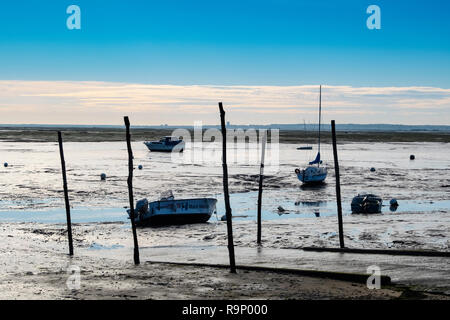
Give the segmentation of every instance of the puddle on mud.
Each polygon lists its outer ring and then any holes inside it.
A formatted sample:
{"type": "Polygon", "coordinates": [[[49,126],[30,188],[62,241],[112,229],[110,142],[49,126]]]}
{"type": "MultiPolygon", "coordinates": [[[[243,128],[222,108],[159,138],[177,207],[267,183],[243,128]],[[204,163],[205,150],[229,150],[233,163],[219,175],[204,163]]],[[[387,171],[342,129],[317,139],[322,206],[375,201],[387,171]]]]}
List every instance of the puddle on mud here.
{"type": "MultiPolygon", "coordinates": [[[[272,193],[272,195],[263,195],[262,220],[270,220],[296,218],[326,217],[335,216],[337,211],[335,201],[289,201],[277,202],[272,198],[277,195],[272,193]]],[[[50,223],[65,223],[66,219],[66,215],[64,207],[59,209],[43,210],[22,210],[0,211],[0,222],[27,222],[50,223]]],[[[113,222],[117,221],[124,222],[128,221],[125,208],[98,208],[80,207],[82,208],[71,208],[72,223],[109,222],[113,222]]],[[[392,214],[413,213],[418,212],[422,213],[437,212],[437,211],[448,212],[450,208],[450,200],[431,201],[405,200],[398,199],[399,205],[395,212],[391,210],[388,203],[389,199],[383,201],[388,205],[383,205],[382,214],[392,214]]],[[[231,194],[230,199],[233,216],[233,220],[240,221],[256,220],[257,206],[256,208],[258,192],[248,192],[246,193],[231,194]]],[[[219,195],[217,205],[217,214],[214,214],[209,221],[212,222],[220,221],[221,217],[225,214],[225,209],[223,196],[219,195]]],[[[347,215],[351,214],[350,204],[351,200],[345,200],[342,204],[343,214],[347,215]]]]}

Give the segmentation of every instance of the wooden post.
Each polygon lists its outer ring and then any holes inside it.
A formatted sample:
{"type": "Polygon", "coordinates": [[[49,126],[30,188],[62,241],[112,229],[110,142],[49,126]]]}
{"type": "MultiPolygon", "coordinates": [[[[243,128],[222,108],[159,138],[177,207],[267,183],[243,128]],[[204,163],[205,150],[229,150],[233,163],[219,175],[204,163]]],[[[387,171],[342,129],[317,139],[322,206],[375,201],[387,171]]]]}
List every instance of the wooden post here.
{"type": "Polygon", "coordinates": [[[257,244],[260,245],[261,243],[261,217],[262,195],[262,190],[263,182],[264,168],[265,148],[267,139],[266,130],[263,130],[262,145],[261,160],[260,169],[259,182],[258,203],[257,222],[258,226],[257,235],[257,244]]]}
{"type": "Polygon", "coordinates": [[[219,102],[219,107],[221,120],[222,142],[223,147],[222,148],[223,153],[222,157],[223,169],[223,177],[224,197],[226,212],[227,229],[228,241],[228,245],[230,264],[230,269],[231,273],[236,273],[234,246],[232,230],[232,215],[229,198],[228,181],[228,174],[226,154],[227,154],[226,145],[226,135],[227,135],[225,123],[225,112],[222,105],[222,102],[219,102]]]}
{"type": "Polygon", "coordinates": [[[66,173],[65,161],[64,156],[62,136],[61,131],[58,131],[58,138],[60,154],[62,171],[63,183],[64,194],[66,211],[67,225],[68,234],[69,248],[69,255],[72,256],[73,254],[73,247],[72,230],[71,221],[70,204],[69,202],[68,191],[66,173]]]}
{"type": "Polygon", "coordinates": [[[338,161],[337,148],[336,137],[335,124],[335,120],[331,120],[332,134],[333,149],[334,161],[335,172],[336,186],[336,196],[337,206],[338,218],[339,234],[340,248],[344,248],[344,237],[343,228],[342,209],[341,202],[340,183],[339,166],[338,161]]]}
{"type": "Polygon", "coordinates": [[[133,179],[133,155],[131,147],[130,125],[129,118],[125,115],[124,120],[126,128],[126,137],[128,153],[128,165],[129,173],[127,182],[128,184],[129,197],[130,209],[130,217],[132,228],[134,243],[134,261],[136,265],[140,264],[139,251],[137,236],[136,227],[134,219],[135,215],[134,208],[133,185],[132,181],[133,179]]]}

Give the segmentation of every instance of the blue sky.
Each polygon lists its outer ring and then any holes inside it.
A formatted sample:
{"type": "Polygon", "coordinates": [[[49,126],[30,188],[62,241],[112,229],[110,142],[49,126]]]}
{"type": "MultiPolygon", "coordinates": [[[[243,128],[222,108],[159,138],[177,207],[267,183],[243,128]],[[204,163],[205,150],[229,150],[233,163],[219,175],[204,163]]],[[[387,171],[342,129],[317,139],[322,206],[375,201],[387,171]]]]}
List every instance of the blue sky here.
{"type": "Polygon", "coordinates": [[[236,1],[232,0],[222,1],[169,1],[28,0],[4,1],[0,6],[0,80],[41,81],[98,81],[160,85],[277,86],[314,85],[365,87],[424,87],[450,89],[450,1],[441,0],[413,1],[348,0],[338,1],[236,1]],[[73,3],[81,7],[82,30],[67,30],[66,25],[66,8],[73,3]],[[376,3],[381,9],[381,30],[369,30],[366,26],[366,7],[376,3]]]}
{"type": "Polygon", "coordinates": [[[6,79],[61,80],[92,80],[184,84],[209,84],[286,85],[320,83],[335,85],[375,86],[398,85],[426,85],[450,88],[450,1],[415,1],[351,1],[232,1],[196,1],[117,1],[75,0],[67,1],[17,0],[2,2],[0,13],[0,78],[6,79]],[[71,4],[79,5],[82,12],[82,30],[68,30],[66,26],[66,7],[71,4]],[[369,4],[379,4],[382,15],[382,30],[368,30],[365,23],[368,16],[365,11],[369,4]]]}

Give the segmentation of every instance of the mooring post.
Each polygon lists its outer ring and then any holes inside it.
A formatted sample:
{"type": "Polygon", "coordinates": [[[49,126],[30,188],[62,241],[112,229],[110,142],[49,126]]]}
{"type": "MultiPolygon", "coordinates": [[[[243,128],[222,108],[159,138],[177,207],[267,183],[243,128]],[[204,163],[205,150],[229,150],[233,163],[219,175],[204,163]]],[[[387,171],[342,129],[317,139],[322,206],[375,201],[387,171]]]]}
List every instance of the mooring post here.
{"type": "Polygon", "coordinates": [[[134,243],[134,261],[136,265],[140,264],[139,251],[137,236],[136,227],[134,219],[135,215],[134,208],[133,185],[133,155],[131,145],[130,124],[128,116],[124,116],[124,120],[126,128],[126,137],[128,153],[128,165],[129,173],[127,182],[128,186],[129,195],[130,211],[130,217],[132,228],[134,243]]]}
{"type": "Polygon", "coordinates": [[[257,222],[258,226],[257,235],[257,244],[261,245],[261,217],[262,195],[262,191],[263,181],[264,169],[265,149],[267,137],[266,130],[263,130],[262,143],[261,160],[260,169],[259,182],[258,203],[257,222]]]}
{"type": "Polygon", "coordinates": [[[338,161],[337,148],[336,137],[335,124],[335,120],[331,120],[332,136],[333,149],[334,161],[335,172],[336,186],[336,196],[338,216],[339,234],[340,248],[344,248],[344,237],[343,228],[342,209],[341,202],[340,183],[339,166],[338,161]]]}
{"type": "Polygon", "coordinates": [[[232,228],[232,215],[229,198],[228,181],[228,176],[227,161],[226,154],[227,156],[226,137],[227,135],[225,123],[225,112],[222,105],[222,102],[219,102],[219,107],[221,120],[222,142],[222,152],[223,179],[224,195],[224,199],[226,211],[227,230],[228,240],[228,245],[230,264],[230,269],[231,273],[236,273],[234,246],[232,228]]]}
{"type": "Polygon", "coordinates": [[[70,204],[69,202],[68,191],[66,173],[66,169],[64,156],[62,136],[61,131],[58,131],[58,138],[60,154],[61,163],[62,171],[63,184],[65,203],[67,223],[68,238],[69,246],[69,255],[72,256],[73,254],[73,247],[72,230],[71,221],[70,204]]]}

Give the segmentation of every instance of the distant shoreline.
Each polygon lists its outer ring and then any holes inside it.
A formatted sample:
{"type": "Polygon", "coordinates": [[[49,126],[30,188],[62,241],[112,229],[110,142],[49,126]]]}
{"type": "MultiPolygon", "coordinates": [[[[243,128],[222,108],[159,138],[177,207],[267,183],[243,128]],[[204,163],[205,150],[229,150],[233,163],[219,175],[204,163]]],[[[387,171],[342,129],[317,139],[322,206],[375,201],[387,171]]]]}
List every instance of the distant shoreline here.
{"type": "MultiPolygon", "coordinates": [[[[4,127],[0,126],[0,142],[57,142],[56,130],[63,131],[64,140],[67,142],[93,142],[124,141],[124,128],[120,127],[61,127],[56,126],[52,127],[27,127],[23,126],[11,127],[4,127]]],[[[367,142],[433,142],[450,143],[450,132],[440,131],[363,131],[339,130],[337,133],[337,143],[358,142],[362,143],[367,142]]],[[[311,144],[317,141],[317,131],[291,130],[280,130],[279,135],[279,143],[303,144],[307,143],[311,144]]],[[[175,128],[160,129],[135,127],[132,130],[132,140],[136,141],[157,140],[164,136],[171,135],[175,128]]],[[[331,143],[331,136],[329,131],[324,131],[322,135],[322,143],[331,143]]],[[[188,129],[193,138],[193,129],[188,129]]],[[[269,130],[269,143],[271,138],[269,130]]],[[[228,129],[234,129],[231,125],[228,129]]]]}
{"type": "MultiPolygon", "coordinates": [[[[445,132],[450,133],[450,125],[412,125],[390,124],[342,124],[336,123],[336,131],[374,132],[445,132]]],[[[124,125],[85,125],[63,124],[0,124],[0,130],[9,129],[41,129],[46,130],[68,129],[79,130],[96,129],[100,130],[115,129],[122,129],[124,125]]],[[[258,129],[278,129],[282,131],[317,131],[319,124],[267,124],[269,125],[253,124],[241,125],[229,124],[226,128],[235,129],[242,129],[246,130],[251,128],[258,129]]],[[[184,129],[192,130],[194,126],[190,125],[131,125],[132,128],[137,129],[169,130],[184,129]]],[[[324,131],[331,131],[331,126],[327,123],[322,123],[321,128],[324,131]]],[[[202,129],[216,128],[220,128],[220,125],[203,125],[202,129]]]]}

